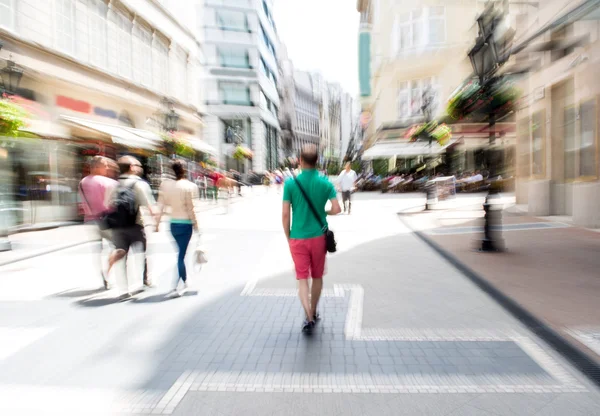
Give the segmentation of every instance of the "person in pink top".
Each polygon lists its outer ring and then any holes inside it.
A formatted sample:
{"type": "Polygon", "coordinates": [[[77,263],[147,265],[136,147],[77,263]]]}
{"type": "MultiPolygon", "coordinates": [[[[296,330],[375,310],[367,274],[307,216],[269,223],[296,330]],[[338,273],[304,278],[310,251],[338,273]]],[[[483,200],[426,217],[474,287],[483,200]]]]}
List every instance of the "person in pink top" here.
{"type": "MultiPolygon", "coordinates": [[[[84,221],[88,224],[94,225],[99,235],[98,236],[101,242],[101,246],[104,239],[111,240],[110,230],[102,230],[98,225],[102,217],[109,207],[105,206],[107,193],[117,186],[118,182],[108,177],[109,173],[109,159],[101,156],[95,156],[90,163],[91,174],[82,179],[79,185],[79,192],[83,205],[84,215],[84,221]]],[[[104,287],[109,290],[110,286],[101,261],[102,257],[100,252],[99,258],[100,264],[100,270],[102,275],[104,287]]]]}

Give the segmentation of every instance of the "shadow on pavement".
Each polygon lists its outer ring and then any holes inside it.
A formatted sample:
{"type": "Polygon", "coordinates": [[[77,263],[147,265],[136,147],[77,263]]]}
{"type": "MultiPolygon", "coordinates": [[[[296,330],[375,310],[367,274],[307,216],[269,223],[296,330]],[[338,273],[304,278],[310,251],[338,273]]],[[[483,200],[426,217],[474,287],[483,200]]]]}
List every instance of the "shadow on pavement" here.
{"type": "Polygon", "coordinates": [[[136,298],[132,300],[132,303],[138,303],[142,304],[147,303],[159,303],[173,300],[174,301],[180,298],[185,297],[189,297],[196,296],[200,293],[197,291],[188,291],[182,295],[177,297],[169,296],[168,293],[164,293],[146,297],[140,299],[136,298]]]}
{"type": "Polygon", "coordinates": [[[134,300],[136,295],[144,292],[144,290],[138,290],[133,292],[132,293],[132,298],[126,295],[122,295],[112,298],[97,298],[85,299],[75,302],[78,306],[89,307],[100,307],[107,306],[124,302],[130,302],[134,300]]]}
{"type": "Polygon", "coordinates": [[[55,294],[54,294],[49,297],[58,298],[72,298],[87,297],[95,295],[101,293],[106,292],[106,288],[100,287],[95,289],[79,290],[69,290],[55,294]]]}

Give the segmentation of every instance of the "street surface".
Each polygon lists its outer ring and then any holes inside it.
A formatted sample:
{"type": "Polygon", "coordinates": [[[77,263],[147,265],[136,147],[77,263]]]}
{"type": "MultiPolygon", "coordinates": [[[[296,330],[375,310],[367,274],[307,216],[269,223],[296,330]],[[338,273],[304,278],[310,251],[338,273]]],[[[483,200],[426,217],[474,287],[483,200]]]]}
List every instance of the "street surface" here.
{"type": "MultiPolygon", "coordinates": [[[[174,248],[166,231],[149,236],[150,274],[157,286],[126,302],[117,302],[118,290],[103,291],[94,253],[96,242],[0,267],[0,415],[128,415],[133,414],[222,415],[600,415],[600,391],[413,234],[399,220],[397,212],[424,203],[413,195],[356,194],[352,216],[340,215],[329,222],[338,239],[339,252],[330,256],[320,312],[323,318],[310,338],[301,334],[302,310],[296,295],[291,259],[280,227],[281,195],[274,191],[230,205],[227,215],[220,209],[202,213],[203,242],[210,262],[190,277],[190,291],[179,300],[164,297],[175,279],[174,248]]],[[[141,274],[139,258],[129,268],[141,274]]]]}

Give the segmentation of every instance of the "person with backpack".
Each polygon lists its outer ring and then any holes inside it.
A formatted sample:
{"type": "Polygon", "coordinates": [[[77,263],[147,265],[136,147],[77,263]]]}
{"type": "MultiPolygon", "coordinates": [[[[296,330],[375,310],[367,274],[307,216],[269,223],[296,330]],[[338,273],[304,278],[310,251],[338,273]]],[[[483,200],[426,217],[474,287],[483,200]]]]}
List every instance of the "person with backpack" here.
{"type": "Polygon", "coordinates": [[[177,263],[178,275],[177,283],[169,295],[178,297],[183,295],[187,289],[187,272],[185,264],[185,258],[188,246],[194,231],[199,232],[199,224],[193,201],[198,198],[198,189],[195,184],[186,179],[185,162],[180,160],[174,160],[171,166],[175,174],[176,181],[164,181],[161,185],[159,191],[159,204],[160,208],[156,218],[157,230],[161,222],[161,218],[166,208],[170,209],[170,227],[171,233],[178,247],[178,261],[177,263]],[[180,279],[182,282],[182,287],[179,291],[178,289],[180,279]]]}
{"type": "Polygon", "coordinates": [[[320,175],[316,167],[318,156],[317,146],[309,145],[302,149],[300,161],[302,169],[301,174],[286,181],[284,186],[283,197],[282,222],[285,235],[288,241],[299,285],[299,297],[306,316],[303,326],[302,331],[310,334],[319,316],[317,308],[322,289],[325,270],[326,253],[335,251],[335,240],[333,234],[328,228],[326,217],[330,215],[338,215],[341,211],[335,188],[328,178],[320,175]],[[332,208],[326,212],[325,207],[329,200],[332,208]],[[310,289],[308,278],[312,279],[310,289]]]}
{"type": "MultiPolygon", "coordinates": [[[[149,184],[138,176],[139,171],[142,167],[141,163],[135,158],[130,156],[123,156],[117,161],[121,172],[118,185],[108,197],[107,206],[111,207],[111,212],[105,216],[104,220],[108,227],[112,229],[113,239],[115,250],[109,257],[109,272],[115,263],[126,257],[129,250],[134,244],[138,243],[142,245],[142,249],[145,257],[147,243],[145,231],[144,215],[140,208],[145,208],[154,216],[153,208],[155,201],[149,184]]],[[[152,284],[148,277],[146,262],[144,260],[143,285],[151,288],[152,284]]],[[[124,297],[131,298],[131,293],[127,290],[124,297]]]]}

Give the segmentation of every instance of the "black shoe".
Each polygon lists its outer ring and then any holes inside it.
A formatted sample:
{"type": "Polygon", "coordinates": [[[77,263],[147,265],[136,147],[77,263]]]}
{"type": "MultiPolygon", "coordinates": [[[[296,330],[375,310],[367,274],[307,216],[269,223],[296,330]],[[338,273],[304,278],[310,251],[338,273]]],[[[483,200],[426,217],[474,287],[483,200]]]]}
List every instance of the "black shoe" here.
{"type": "Polygon", "coordinates": [[[307,334],[311,334],[313,329],[315,325],[315,323],[316,322],[312,321],[305,320],[303,324],[302,331],[303,332],[307,334]]]}
{"type": "Polygon", "coordinates": [[[314,320],[315,324],[319,321],[321,320],[320,314],[318,312],[316,313],[315,313],[313,317],[313,322],[314,320]]]}

